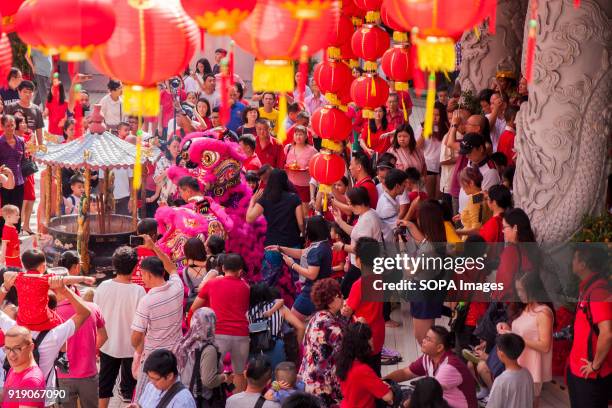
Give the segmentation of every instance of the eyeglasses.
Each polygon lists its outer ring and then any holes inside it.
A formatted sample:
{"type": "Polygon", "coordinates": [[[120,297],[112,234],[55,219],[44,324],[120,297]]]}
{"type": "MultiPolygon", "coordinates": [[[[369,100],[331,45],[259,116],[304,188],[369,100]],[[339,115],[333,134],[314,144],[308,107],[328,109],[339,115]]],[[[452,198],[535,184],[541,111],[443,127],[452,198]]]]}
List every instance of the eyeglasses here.
{"type": "Polygon", "coordinates": [[[29,342],[25,344],[23,344],[23,345],[11,348],[11,347],[4,346],[3,349],[6,355],[11,354],[20,354],[23,350],[26,347],[32,343],[29,342]]]}

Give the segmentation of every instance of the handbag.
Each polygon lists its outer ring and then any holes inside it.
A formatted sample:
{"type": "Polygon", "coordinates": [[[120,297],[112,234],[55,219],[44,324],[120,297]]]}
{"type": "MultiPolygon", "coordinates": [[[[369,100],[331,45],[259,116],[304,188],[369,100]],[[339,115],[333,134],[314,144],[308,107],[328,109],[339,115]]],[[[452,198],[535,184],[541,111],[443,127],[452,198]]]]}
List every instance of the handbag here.
{"type": "MultiPolygon", "coordinates": [[[[31,157],[26,154],[25,142],[22,142],[23,146],[23,155],[21,161],[21,170],[23,178],[26,178],[38,172],[39,169],[35,161],[31,157]]],[[[36,135],[32,135],[36,139],[36,135]]]]}
{"type": "MultiPolygon", "coordinates": [[[[194,365],[189,389],[195,399],[197,408],[225,408],[227,397],[229,391],[228,384],[222,383],[217,387],[210,389],[211,393],[209,398],[205,398],[204,393],[204,389],[201,378],[201,373],[199,369],[202,354],[204,349],[196,350],[194,365]]],[[[212,347],[216,347],[213,344],[212,347]]],[[[217,350],[217,354],[220,356],[217,350]]]]}
{"type": "Polygon", "coordinates": [[[266,318],[261,318],[249,324],[250,344],[250,349],[251,353],[257,353],[257,354],[266,352],[270,350],[274,347],[275,343],[269,328],[268,319],[266,318]]]}

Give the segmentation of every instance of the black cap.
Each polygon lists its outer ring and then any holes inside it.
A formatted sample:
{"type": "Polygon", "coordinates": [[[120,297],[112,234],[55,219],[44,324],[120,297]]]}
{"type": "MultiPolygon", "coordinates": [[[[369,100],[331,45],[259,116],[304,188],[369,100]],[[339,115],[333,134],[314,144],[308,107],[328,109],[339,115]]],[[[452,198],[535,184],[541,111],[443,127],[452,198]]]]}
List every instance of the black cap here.
{"type": "Polygon", "coordinates": [[[475,148],[485,145],[485,141],[484,137],[480,134],[476,133],[469,133],[464,135],[463,139],[460,143],[460,148],[459,153],[463,155],[467,155],[475,148]]]}
{"type": "Polygon", "coordinates": [[[377,169],[381,168],[384,169],[392,169],[396,167],[391,163],[387,161],[383,160],[381,161],[379,161],[376,166],[377,169]]]}

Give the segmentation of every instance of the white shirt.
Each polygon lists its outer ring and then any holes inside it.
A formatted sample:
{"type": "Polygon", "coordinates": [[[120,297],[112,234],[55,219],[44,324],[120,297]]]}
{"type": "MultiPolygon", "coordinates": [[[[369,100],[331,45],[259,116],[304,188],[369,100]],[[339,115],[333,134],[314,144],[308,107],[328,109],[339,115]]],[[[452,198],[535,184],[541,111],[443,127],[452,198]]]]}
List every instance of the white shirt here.
{"type": "MultiPolygon", "coordinates": [[[[395,198],[397,200],[399,205],[405,205],[410,203],[410,201],[408,197],[408,192],[405,190],[395,198]]],[[[382,182],[376,185],[378,196],[379,197],[381,197],[385,192],[385,190],[382,182]]]]}
{"type": "Polygon", "coordinates": [[[113,280],[108,280],[101,283],[95,292],[93,301],[98,305],[106,323],[106,329],[108,336],[108,341],[99,349],[104,353],[115,358],[132,358],[134,351],[130,341],[130,336],[126,333],[131,333],[131,326],[139,300],[146,294],[144,288],[136,284],[131,283],[129,284],[117,282],[113,280]]]}
{"type": "Polygon", "coordinates": [[[220,96],[218,92],[216,91],[211,94],[209,94],[204,91],[202,91],[199,97],[203,97],[209,102],[211,110],[215,108],[216,107],[220,106],[220,96]]]}
{"type": "Polygon", "coordinates": [[[113,195],[115,200],[117,200],[131,196],[130,195],[130,184],[129,179],[133,174],[133,170],[129,168],[127,169],[122,168],[118,168],[113,170],[114,176],[114,188],[113,195]]]}
{"type": "Polygon", "coordinates": [[[398,200],[391,197],[388,192],[384,191],[382,195],[379,194],[379,198],[377,203],[376,212],[380,218],[381,222],[382,230],[384,241],[389,243],[394,241],[393,230],[395,229],[399,212],[399,204],[398,200]]]}
{"type": "Polygon", "coordinates": [[[196,93],[200,91],[200,87],[196,79],[195,79],[191,76],[186,76],[183,81],[184,87],[185,92],[190,93],[188,92],[192,92],[196,93]]]}
{"type": "MultiPolygon", "coordinates": [[[[493,147],[493,151],[497,151],[497,146],[501,135],[505,129],[506,125],[506,121],[498,115],[496,119],[495,125],[491,127],[490,131],[490,135],[492,142],[493,147]]],[[[487,119],[490,119],[491,114],[486,115],[487,119]]]]}
{"type": "MultiPolygon", "coordinates": [[[[149,408],[157,407],[162,397],[168,391],[161,391],[154,387],[153,383],[148,383],[138,401],[139,405],[144,408],[149,408]]],[[[168,408],[196,408],[195,401],[188,388],[185,388],[177,393],[166,406],[168,408]]]]}
{"type": "MultiPolygon", "coordinates": [[[[433,137],[429,137],[424,139],[423,152],[425,159],[427,171],[438,173],[440,172],[440,164],[441,146],[441,141],[433,137]]],[[[420,135],[417,139],[417,142],[421,137],[420,135]]]]}
{"type": "MultiPolygon", "coordinates": [[[[38,365],[46,379],[47,388],[55,387],[55,370],[53,370],[55,361],[62,347],[75,332],[76,328],[73,320],[70,319],[65,322],[57,326],[49,331],[38,348],[39,352],[39,360],[38,365]]],[[[7,315],[0,311],[0,329],[5,333],[13,327],[16,326],[16,322],[7,315]]],[[[40,332],[32,331],[32,336],[35,340],[40,332]]]]}
{"type": "MultiPolygon", "coordinates": [[[[360,215],[350,234],[351,240],[351,245],[355,245],[358,239],[362,237],[369,237],[381,242],[382,228],[382,224],[380,218],[375,210],[371,209],[360,215]]],[[[355,265],[355,254],[351,253],[350,258],[351,264],[355,265]]]]}
{"type": "MultiPolygon", "coordinates": [[[[489,167],[488,160],[483,163],[483,165],[479,167],[479,171],[483,177],[482,186],[481,184],[482,191],[488,191],[488,189],[494,185],[500,184],[501,182],[498,171],[495,167],[489,167]]],[[[461,213],[467,204],[469,199],[469,197],[461,187],[459,195],[459,213],[461,213]]],[[[469,160],[467,166],[472,166],[472,162],[469,160]]]]}
{"type": "Polygon", "coordinates": [[[101,99],[99,103],[101,106],[101,112],[104,117],[104,121],[106,125],[117,126],[122,120],[122,96],[116,101],[112,100],[109,93],[101,99]]]}

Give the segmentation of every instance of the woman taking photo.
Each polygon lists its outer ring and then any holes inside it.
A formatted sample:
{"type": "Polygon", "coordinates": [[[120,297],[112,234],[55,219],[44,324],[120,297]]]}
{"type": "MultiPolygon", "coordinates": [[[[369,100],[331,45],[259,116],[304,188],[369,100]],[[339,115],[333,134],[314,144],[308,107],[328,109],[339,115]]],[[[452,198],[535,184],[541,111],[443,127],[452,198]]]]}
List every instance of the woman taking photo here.
{"type": "Polygon", "coordinates": [[[519,316],[512,321],[511,327],[506,323],[498,323],[497,330],[500,335],[511,332],[521,336],[525,342],[525,348],[517,360],[520,366],[525,368],[529,371],[534,382],[534,408],[538,407],[543,384],[552,380],[553,337],[554,309],[552,303],[542,301],[546,296],[546,290],[537,272],[527,272],[517,280],[515,286],[517,295],[522,303],[515,303],[518,307],[519,316]]]}
{"type": "Polygon", "coordinates": [[[371,359],[372,347],[372,331],[366,323],[352,323],[346,329],[339,352],[336,359],[336,373],[339,379],[343,398],[340,407],[355,407],[372,408],[376,407],[376,399],[381,399],[391,406],[393,402],[393,392],[386,383],[382,381],[368,364],[371,359]]]}
{"type": "Polygon", "coordinates": [[[308,168],[310,159],[319,152],[314,147],[307,143],[307,129],[303,126],[295,126],[294,133],[293,142],[285,147],[285,168],[289,180],[293,185],[302,202],[303,211],[304,215],[308,213],[308,204],[310,201],[310,181],[311,177],[308,168]]]}
{"type": "MultiPolygon", "coordinates": [[[[13,189],[7,189],[4,185],[0,189],[0,193],[2,205],[12,204],[21,209],[23,204],[24,194],[24,185],[25,181],[22,173],[21,162],[26,150],[25,141],[16,134],[16,124],[15,117],[11,115],[4,115],[1,120],[1,123],[5,133],[0,137],[0,166],[6,166],[13,173],[15,180],[15,185],[13,189]]],[[[16,227],[21,231],[21,218],[16,227]]]]}
{"type": "Polygon", "coordinates": [[[347,195],[348,203],[354,215],[358,217],[355,225],[351,225],[343,220],[339,209],[333,208],[334,221],[351,237],[351,244],[347,245],[341,242],[334,242],[333,249],[337,251],[341,250],[350,254],[350,266],[342,281],[342,293],[346,299],[353,284],[361,275],[361,271],[357,268],[355,260],[355,246],[358,239],[362,237],[367,237],[372,238],[378,241],[382,240],[382,225],[379,217],[375,210],[370,207],[370,203],[369,196],[366,189],[362,187],[355,187],[348,190],[347,195]]]}
{"type": "Polygon", "coordinates": [[[317,311],[308,323],[303,343],[304,347],[302,362],[300,368],[299,375],[304,383],[306,392],[318,396],[323,402],[325,407],[337,408],[343,398],[336,373],[336,358],[342,344],[344,323],[339,314],[342,307],[342,297],[339,283],[333,279],[329,278],[317,281],[312,287],[311,296],[312,301],[317,311]]]}
{"type": "Polygon", "coordinates": [[[285,306],[276,302],[280,295],[277,289],[260,282],[250,287],[250,304],[248,314],[248,319],[250,324],[265,320],[268,322],[268,329],[271,333],[274,344],[272,349],[263,353],[268,359],[272,366],[272,371],[280,363],[287,360],[285,339],[283,336],[283,323],[288,323],[295,331],[296,339],[292,341],[297,344],[289,345],[293,350],[303,341],[305,329],[304,323],[298,318],[285,306]]]}
{"type": "Polygon", "coordinates": [[[427,174],[425,185],[426,190],[429,197],[438,199],[440,195],[440,156],[443,139],[449,129],[449,125],[446,107],[440,102],[434,103],[433,128],[433,133],[426,139],[422,132],[416,143],[416,148],[422,150],[425,158],[427,174]]]}
{"type": "MultiPolygon", "coordinates": [[[[304,217],[300,198],[294,191],[289,182],[286,172],[280,169],[273,169],[263,190],[258,190],[252,197],[247,210],[246,219],[247,223],[254,223],[262,214],[266,220],[267,226],[264,244],[266,247],[277,245],[292,248],[301,248],[302,243],[301,234],[304,228],[304,217]]],[[[282,266],[283,262],[281,254],[277,251],[265,250],[262,268],[262,274],[264,281],[270,285],[274,285],[282,275],[282,266]]]]}
{"type": "Polygon", "coordinates": [[[359,141],[361,147],[368,155],[371,159],[376,154],[382,154],[388,150],[391,144],[391,138],[392,134],[389,130],[387,115],[387,111],[385,106],[380,106],[374,110],[374,119],[370,119],[361,132],[361,135],[359,141]]]}
{"type": "MultiPolygon", "coordinates": [[[[403,220],[397,222],[402,226],[407,227],[407,238],[411,247],[407,250],[422,257],[422,253],[427,257],[438,258],[446,256],[446,231],[444,223],[443,208],[441,204],[435,200],[430,199],[419,203],[417,224],[403,220]]],[[[422,301],[410,301],[410,313],[413,317],[414,335],[418,344],[420,344],[428,331],[434,323],[436,318],[441,317],[443,298],[440,293],[434,293],[428,290],[422,301]]],[[[437,279],[442,271],[433,268],[410,271],[418,280],[437,279]]]]}
{"type": "Polygon", "coordinates": [[[242,119],[243,125],[238,128],[237,131],[238,136],[242,136],[248,134],[255,136],[257,135],[255,125],[260,116],[259,111],[256,107],[247,106],[244,110],[242,114],[242,119]]]}
{"type": "Polygon", "coordinates": [[[312,285],[318,280],[331,277],[332,271],[332,251],[330,243],[330,238],[329,229],[325,220],[322,216],[314,216],[306,219],[305,228],[306,239],[310,244],[307,248],[303,249],[280,246],[267,247],[266,249],[271,249],[278,250],[283,256],[284,261],[292,272],[292,274],[297,273],[300,277],[306,279],[301,292],[293,304],[292,312],[300,319],[304,321],[315,312],[315,308],[310,296],[312,285]],[[299,259],[298,263],[293,259],[299,259]]]}
{"type": "Polygon", "coordinates": [[[422,149],[417,146],[417,144],[412,127],[408,124],[405,124],[398,127],[393,134],[392,147],[387,150],[396,157],[396,169],[405,170],[411,167],[417,168],[423,177],[427,174],[427,169],[424,155],[422,149]]]}
{"type": "Polygon", "coordinates": [[[503,283],[504,290],[498,293],[495,300],[504,301],[517,301],[514,285],[517,276],[537,270],[538,258],[539,258],[537,249],[534,243],[536,242],[535,235],[531,227],[530,221],[527,215],[522,209],[516,208],[504,212],[503,217],[502,224],[505,246],[501,254],[495,281],[499,284],[503,283]]]}

